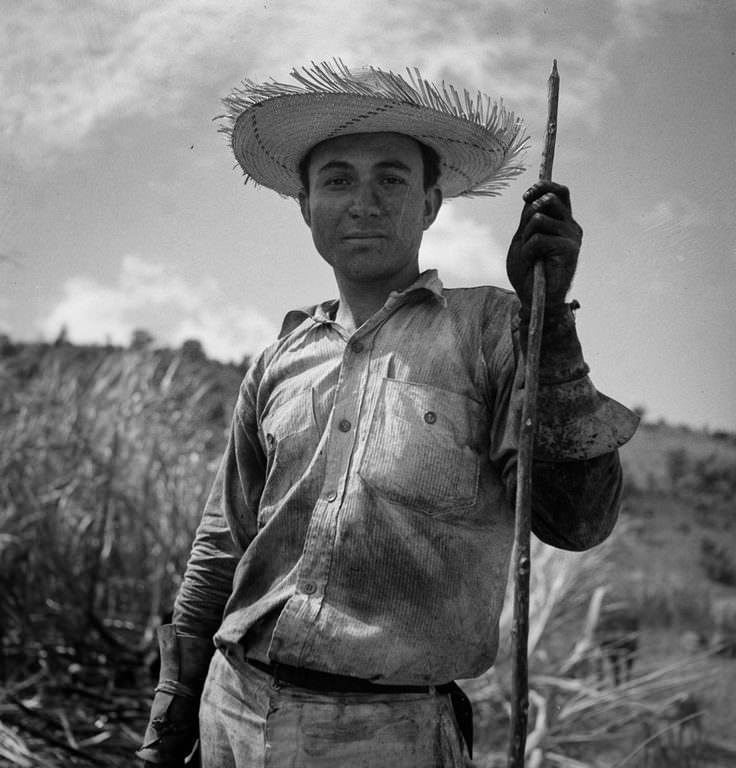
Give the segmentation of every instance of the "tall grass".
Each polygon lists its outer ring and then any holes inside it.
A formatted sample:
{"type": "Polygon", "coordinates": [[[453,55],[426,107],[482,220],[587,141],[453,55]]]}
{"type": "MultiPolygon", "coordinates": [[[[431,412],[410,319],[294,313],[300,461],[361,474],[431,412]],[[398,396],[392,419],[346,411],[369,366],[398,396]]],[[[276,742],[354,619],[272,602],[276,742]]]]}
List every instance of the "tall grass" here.
{"type": "MultiPolygon", "coordinates": [[[[19,728],[0,725],[0,757],[13,765],[128,765],[147,714],[148,692],[143,663],[161,616],[171,605],[224,441],[241,372],[192,355],[146,349],[106,351],[44,348],[27,357],[4,353],[0,360],[0,628],[3,664],[0,670],[0,715],[18,713],[19,728]],[[75,704],[75,718],[56,700],[53,718],[43,708],[51,693],[131,690],[129,698],[100,717],[101,697],[93,709],[75,704]],[[39,720],[53,737],[58,760],[39,754],[39,720]],[[108,725],[117,718],[117,743],[108,725]],[[34,748],[25,743],[35,733],[34,748]]],[[[592,675],[574,676],[567,670],[578,639],[585,634],[588,607],[595,588],[620,581],[615,554],[626,540],[626,526],[622,526],[606,544],[583,554],[561,552],[534,541],[530,610],[530,673],[531,703],[528,766],[634,766],[648,751],[640,723],[655,723],[677,694],[694,689],[704,679],[703,658],[668,667],[641,670],[634,680],[615,688],[592,675]]],[[[510,671],[511,599],[502,613],[498,663],[487,675],[462,683],[476,704],[478,766],[501,764],[507,736],[510,671]]],[[[658,591],[628,595],[641,608],[651,608],[658,591]]]]}
{"type": "Polygon", "coordinates": [[[0,605],[6,678],[20,677],[46,665],[92,660],[106,653],[134,664],[151,644],[158,618],[170,604],[186,559],[216,461],[224,443],[224,407],[207,370],[179,356],[145,350],[116,352],[81,361],[51,348],[38,358],[35,375],[14,374],[6,362],[0,408],[0,605]],[[220,416],[220,424],[213,423],[213,412],[220,416]]]}
{"type": "MultiPolygon", "coordinates": [[[[680,734],[681,724],[668,714],[680,697],[701,694],[713,673],[709,665],[710,653],[704,652],[659,665],[639,665],[631,679],[614,686],[609,673],[600,674],[601,651],[592,640],[589,607],[598,588],[613,589],[617,600],[624,598],[635,612],[643,607],[641,594],[634,589],[621,588],[621,574],[617,572],[617,558],[629,535],[627,521],[622,521],[609,541],[585,553],[563,552],[533,540],[530,592],[529,666],[530,706],[527,767],[560,766],[567,768],[608,768],[704,765],[692,756],[702,744],[673,745],[675,736],[680,734]]],[[[500,645],[496,664],[487,674],[462,684],[475,704],[480,733],[478,765],[487,768],[504,767],[510,707],[512,589],[510,581],[500,623],[500,645]]],[[[642,612],[642,621],[645,625],[648,617],[642,612]]],[[[718,762],[706,765],[728,765],[718,762]]]]}

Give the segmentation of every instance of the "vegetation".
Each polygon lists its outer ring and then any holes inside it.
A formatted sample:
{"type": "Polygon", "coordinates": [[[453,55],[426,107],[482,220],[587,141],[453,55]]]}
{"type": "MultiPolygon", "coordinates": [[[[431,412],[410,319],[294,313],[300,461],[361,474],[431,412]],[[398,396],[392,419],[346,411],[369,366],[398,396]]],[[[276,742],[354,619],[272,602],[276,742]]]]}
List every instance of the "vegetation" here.
{"type": "MultiPolygon", "coordinates": [[[[170,608],[224,439],[241,371],[203,359],[191,345],[182,351],[154,350],[148,344],[127,350],[59,346],[5,347],[0,376],[0,595],[3,685],[2,720],[11,725],[18,711],[48,714],[48,700],[73,695],[75,710],[85,715],[85,739],[107,734],[103,750],[109,762],[111,745],[129,759],[134,737],[124,728],[108,728],[116,708],[115,693],[127,689],[126,714],[117,724],[138,731],[150,695],[137,689],[151,685],[145,674],[147,654],[155,653],[155,630],[163,613],[170,608]]],[[[17,731],[18,740],[45,724],[42,717],[17,731]]],[[[59,738],[66,744],[80,743],[79,735],[67,739],[62,729],[59,738]]]]}
{"type": "MultiPolygon", "coordinates": [[[[0,338],[0,766],[128,765],[145,726],[153,683],[149,668],[155,657],[155,630],[170,607],[226,435],[243,368],[209,361],[198,341],[189,339],[179,350],[157,349],[146,331],[138,331],[127,348],[71,346],[61,335],[54,345],[24,345],[0,338]]],[[[647,423],[623,454],[629,480],[623,516],[614,536],[605,545],[583,554],[566,553],[535,543],[533,553],[530,649],[531,708],[528,764],[549,766],[728,765],[736,763],[729,740],[729,714],[736,703],[736,661],[715,654],[710,602],[734,595],[733,501],[736,496],[736,439],[725,433],[714,435],[647,423]],[[633,677],[617,685],[597,671],[602,652],[595,639],[593,606],[604,591],[607,599],[624,600],[642,620],[633,677]]],[[[510,604],[502,616],[500,656],[495,668],[477,680],[461,682],[475,703],[476,761],[480,766],[503,765],[508,725],[510,604]]]]}

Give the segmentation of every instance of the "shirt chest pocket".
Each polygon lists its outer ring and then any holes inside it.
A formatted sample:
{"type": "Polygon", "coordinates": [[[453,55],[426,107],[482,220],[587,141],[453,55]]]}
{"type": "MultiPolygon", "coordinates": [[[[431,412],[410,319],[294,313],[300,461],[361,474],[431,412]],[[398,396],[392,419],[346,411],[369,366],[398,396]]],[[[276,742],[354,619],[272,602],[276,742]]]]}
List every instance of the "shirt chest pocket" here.
{"type": "Polygon", "coordinates": [[[360,475],[364,482],[384,496],[402,505],[430,513],[472,506],[477,500],[479,470],[478,439],[481,405],[468,397],[426,385],[385,379],[375,408],[359,470],[360,475]]]}

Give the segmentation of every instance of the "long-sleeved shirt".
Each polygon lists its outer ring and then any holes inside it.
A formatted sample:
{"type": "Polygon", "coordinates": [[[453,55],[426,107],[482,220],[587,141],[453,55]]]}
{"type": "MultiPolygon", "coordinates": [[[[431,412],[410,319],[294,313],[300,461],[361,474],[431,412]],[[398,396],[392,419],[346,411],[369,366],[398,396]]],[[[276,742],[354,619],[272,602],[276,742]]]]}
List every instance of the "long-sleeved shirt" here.
{"type": "MultiPolygon", "coordinates": [[[[257,357],[241,385],[228,444],[201,521],[175,608],[174,621],[186,633],[215,636],[217,646],[243,645],[248,657],[397,684],[436,684],[480,674],[493,663],[512,543],[517,444],[523,386],[523,366],[516,295],[498,288],[444,289],[435,272],[429,270],[405,291],[391,293],[383,308],[351,335],[333,321],[337,302],[327,302],[303,313],[289,313],[283,335],[257,357]]],[[[562,344],[563,376],[540,387],[542,452],[534,467],[533,531],[546,542],[569,549],[585,549],[606,538],[616,521],[622,476],[616,448],[632,434],[636,422],[625,408],[594,391],[573,330],[572,343],[562,344]],[[553,434],[563,434],[558,451],[553,434]]]]}

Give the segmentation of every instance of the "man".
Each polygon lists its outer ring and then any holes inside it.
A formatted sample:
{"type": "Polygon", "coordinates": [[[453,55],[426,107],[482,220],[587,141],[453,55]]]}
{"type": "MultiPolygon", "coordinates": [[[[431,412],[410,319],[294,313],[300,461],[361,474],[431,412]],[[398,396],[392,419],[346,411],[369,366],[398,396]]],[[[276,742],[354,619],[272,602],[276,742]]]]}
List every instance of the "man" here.
{"type": "Polygon", "coordinates": [[[567,549],[585,549],[605,539],[615,523],[621,484],[617,447],[632,435],[637,417],[596,391],[587,374],[566,294],[575,271],[582,231],[572,218],[568,189],[547,181],[527,190],[520,225],[508,252],[508,274],[517,294],[491,287],[445,290],[434,270],[419,274],[418,255],[423,232],[434,222],[444,197],[492,193],[522,168],[513,162],[523,142],[518,121],[481,101],[462,103],[456,94],[377,70],[356,73],[323,65],[296,74],[299,86],[247,82],[230,99],[227,132],[247,177],[297,200],[317,250],[334,271],[339,299],[287,315],[280,337],[256,359],[241,385],[229,441],[196,537],[170,625],[161,630],[162,672],[141,757],[156,765],[181,766],[199,734],[204,768],[259,766],[460,766],[468,757],[460,696],[452,680],[480,675],[493,663],[512,541],[516,453],[533,264],[543,258],[548,281],[540,377],[540,426],[535,456],[533,530],[542,540],[567,549]]]}

